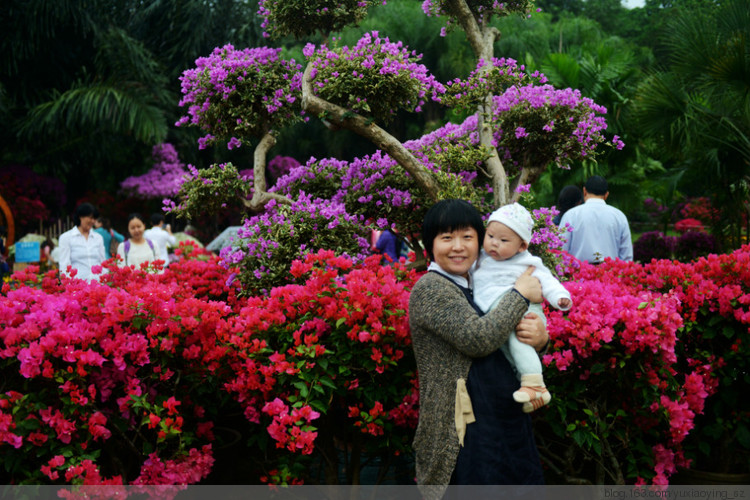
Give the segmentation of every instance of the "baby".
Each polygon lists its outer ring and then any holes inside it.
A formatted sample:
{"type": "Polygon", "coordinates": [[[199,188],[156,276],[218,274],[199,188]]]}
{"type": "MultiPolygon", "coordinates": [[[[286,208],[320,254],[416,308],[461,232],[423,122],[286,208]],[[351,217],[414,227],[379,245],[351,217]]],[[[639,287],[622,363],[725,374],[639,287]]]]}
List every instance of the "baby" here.
{"type": "MultiPolygon", "coordinates": [[[[554,307],[561,310],[569,310],[572,304],[571,295],[543,264],[541,259],[530,254],[528,250],[534,223],[530,213],[517,202],[502,207],[493,212],[489,218],[482,249],[477,265],[472,273],[475,303],[485,312],[493,308],[502,296],[512,289],[517,278],[530,266],[536,267],[533,275],[540,281],[544,298],[554,307]]],[[[533,347],[519,341],[513,333],[506,344],[501,348],[519,375],[521,388],[513,393],[514,400],[523,404],[522,411],[529,413],[548,403],[552,399],[543,381],[541,360],[533,347]]],[[[537,314],[545,320],[541,304],[530,304],[529,311],[537,314]]]]}

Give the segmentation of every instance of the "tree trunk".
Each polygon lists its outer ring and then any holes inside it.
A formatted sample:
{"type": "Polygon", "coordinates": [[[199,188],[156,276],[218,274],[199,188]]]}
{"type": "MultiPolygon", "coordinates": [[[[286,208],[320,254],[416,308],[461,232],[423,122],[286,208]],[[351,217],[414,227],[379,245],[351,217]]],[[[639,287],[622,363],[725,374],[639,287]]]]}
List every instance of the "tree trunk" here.
{"type": "Polygon", "coordinates": [[[272,198],[281,203],[290,205],[293,202],[288,197],[274,193],[268,193],[265,173],[267,153],[269,149],[275,145],[276,140],[272,133],[266,133],[259,143],[256,147],[254,153],[254,165],[253,169],[254,183],[254,191],[251,200],[243,200],[245,206],[254,212],[260,211],[272,198]]]}
{"type": "MultiPolygon", "coordinates": [[[[485,162],[490,175],[494,198],[494,205],[498,207],[508,203],[510,199],[510,193],[507,175],[496,148],[492,143],[493,132],[491,124],[493,107],[492,96],[488,94],[477,110],[477,129],[479,136],[480,144],[490,151],[490,156],[485,162]]],[[[485,25],[480,25],[465,0],[451,0],[450,5],[460,24],[466,33],[469,42],[478,60],[486,62],[480,71],[487,72],[492,68],[492,61],[494,57],[494,43],[500,36],[500,32],[496,28],[485,25]]]]}

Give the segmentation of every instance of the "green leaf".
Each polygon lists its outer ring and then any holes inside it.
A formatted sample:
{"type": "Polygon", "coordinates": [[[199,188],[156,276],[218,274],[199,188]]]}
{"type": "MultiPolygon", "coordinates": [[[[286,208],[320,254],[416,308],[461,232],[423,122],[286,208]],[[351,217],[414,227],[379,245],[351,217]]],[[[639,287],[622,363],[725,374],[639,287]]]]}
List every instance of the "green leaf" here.
{"type": "Polygon", "coordinates": [[[585,434],[582,432],[573,432],[572,436],[577,445],[581,447],[585,444],[585,434]]]}
{"type": "Polygon", "coordinates": [[[740,424],[737,430],[736,437],[738,443],[743,447],[750,450],[750,428],[746,425],[740,424]]]}
{"type": "Polygon", "coordinates": [[[298,389],[302,398],[307,398],[309,391],[307,384],[303,381],[298,381],[293,383],[293,386],[298,389]]]}
{"type": "Polygon", "coordinates": [[[337,388],[333,380],[328,377],[322,377],[318,380],[321,384],[334,390],[338,389],[337,388]]]}
{"type": "Polygon", "coordinates": [[[602,447],[601,443],[597,440],[591,444],[592,448],[598,456],[602,454],[602,447]]]}
{"type": "Polygon", "coordinates": [[[726,338],[730,339],[736,336],[736,332],[735,331],[732,327],[728,326],[724,326],[723,330],[722,328],[722,333],[726,338]]]}
{"type": "Polygon", "coordinates": [[[710,456],[711,448],[709,444],[705,440],[702,440],[698,443],[698,447],[701,452],[707,456],[710,456]]]}
{"type": "Polygon", "coordinates": [[[323,401],[317,400],[311,400],[308,404],[313,408],[323,414],[327,412],[328,407],[323,401]]]}

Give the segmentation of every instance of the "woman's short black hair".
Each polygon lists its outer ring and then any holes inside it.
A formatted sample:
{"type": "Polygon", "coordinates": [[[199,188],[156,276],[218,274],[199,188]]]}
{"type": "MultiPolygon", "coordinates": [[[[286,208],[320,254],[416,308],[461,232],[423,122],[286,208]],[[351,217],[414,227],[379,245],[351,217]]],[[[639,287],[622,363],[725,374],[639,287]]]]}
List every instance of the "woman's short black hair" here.
{"type": "Polygon", "coordinates": [[[565,185],[560,192],[558,199],[557,208],[561,215],[571,208],[572,208],[584,202],[584,198],[581,189],[574,185],[565,185]]]}
{"type": "Polygon", "coordinates": [[[99,213],[95,206],[89,203],[85,202],[78,205],[75,210],[73,216],[73,221],[75,226],[77,227],[81,225],[81,217],[85,217],[90,216],[94,217],[95,219],[99,217],[99,213]]]}
{"type": "Polygon", "coordinates": [[[434,239],[440,234],[468,228],[472,228],[476,230],[481,246],[484,236],[484,223],[478,210],[467,201],[456,199],[440,200],[429,209],[423,221],[422,238],[425,249],[431,261],[435,259],[432,251],[434,239]]]}
{"type": "Polygon", "coordinates": [[[135,212],[130,214],[129,214],[127,218],[127,223],[129,226],[129,222],[134,219],[138,219],[139,220],[146,226],[147,224],[146,219],[139,213],[135,212]]]}

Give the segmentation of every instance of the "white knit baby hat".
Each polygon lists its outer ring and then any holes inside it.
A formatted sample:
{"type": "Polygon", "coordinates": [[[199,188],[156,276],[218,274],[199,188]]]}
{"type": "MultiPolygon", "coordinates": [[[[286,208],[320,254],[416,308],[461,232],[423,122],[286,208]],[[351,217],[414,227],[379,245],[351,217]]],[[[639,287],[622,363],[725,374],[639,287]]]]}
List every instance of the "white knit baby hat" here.
{"type": "Polygon", "coordinates": [[[518,203],[512,203],[501,207],[494,211],[490,216],[488,220],[488,224],[493,221],[502,223],[517,233],[524,242],[529,243],[531,238],[534,224],[532,217],[528,210],[518,203]]]}

